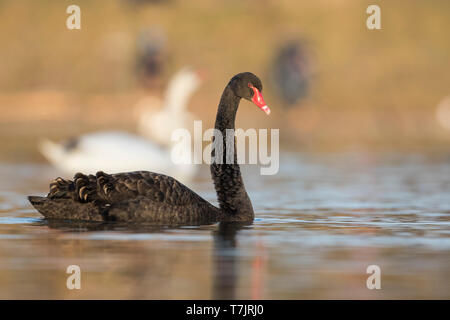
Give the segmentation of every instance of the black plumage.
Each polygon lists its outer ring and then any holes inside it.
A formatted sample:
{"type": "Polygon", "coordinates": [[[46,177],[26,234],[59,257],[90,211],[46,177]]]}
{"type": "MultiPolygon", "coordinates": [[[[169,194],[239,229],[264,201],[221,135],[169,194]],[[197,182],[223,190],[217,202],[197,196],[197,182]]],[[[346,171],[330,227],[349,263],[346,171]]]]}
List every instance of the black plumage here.
{"type": "MultiPolygon", "coordinates": [[[[113,174],[107,174],[100,171],[95,176],[77,173],[73,180],[55,179],[50,185],[50,191],[47,197],[30,196],[29,200],[36,209],[48,219],[61,219],[99,221],[137,221],[167,224],[201,224],[219,221],[252,221],[254,217],[252,205],[244,186],[239,166],[236,161],[236,152],[234,152],[234,164],[226,164],[227,155],[225,146],[226,129],[235,129],[235,118],[241,97],[250,101],[255,93],[249,86],[262,90],[261,81],[254,74],[246,72],[234,76],[226,86],[219,104],[215,126],[222,134],[224,152],[211,165],[211,172],[219,202],[219,209],[202,198],[193,191],[173,178],[165,175],[144,171],[113,174]]],[[[216,155],[214,148],[211,156],[216,155]]]]}

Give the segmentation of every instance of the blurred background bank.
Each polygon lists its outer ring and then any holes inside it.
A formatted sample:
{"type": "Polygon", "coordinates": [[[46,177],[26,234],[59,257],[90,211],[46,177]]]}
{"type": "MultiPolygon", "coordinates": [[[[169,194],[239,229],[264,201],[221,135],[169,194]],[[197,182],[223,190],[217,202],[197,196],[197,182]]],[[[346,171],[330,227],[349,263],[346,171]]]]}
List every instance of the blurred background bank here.
{"type": "Polygon", "coordinates": [[[273,110],[270,118],[246,105],[239,110],[238,127],[281,128],[280,137],[283,147],[298,150],[338,150],[352,148],[447,148],[450,141],[450,73],[450,44],[448,40],[450,1],[359,1],[355,0],[302,2],[285,0],[243,1],[203,0],[186,1],[174,0],[147,1],[143,0],[90,1],[18,1],[0,0],[0,158],[7,160],[44,160],[37,150],[37,141],[44,137],[59,140],[92,130],[112,128],[135,132],[137,119],[131,108],[146,95],[161,97],[171,75],[183,66],[188,65],[205,70],[208,77],[189,103],[189,109],[204,121],[204,128],[212,127],[218,101],[224,86],[231,76],[240,71],[251,71],[263,78],[265,99],[273,110]],[[366,7],[375,3],[381,7],[381,30],[367,30],[366,25],[366,7]],[[76,3],[81,9],[81,30],[67,30],[66,25],[66,7],[76,3]]]}

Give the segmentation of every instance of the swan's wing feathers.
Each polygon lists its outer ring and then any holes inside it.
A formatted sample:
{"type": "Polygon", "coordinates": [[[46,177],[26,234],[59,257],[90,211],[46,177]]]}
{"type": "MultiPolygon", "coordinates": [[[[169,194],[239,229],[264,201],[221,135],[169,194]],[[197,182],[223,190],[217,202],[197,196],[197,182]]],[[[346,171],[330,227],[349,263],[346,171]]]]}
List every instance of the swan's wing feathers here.
{"type": "Polygon", "coordinates": [[[117,203],[124,200],[134,198],[139,195],[137,184],[138,180],[131,173],[127,173],[116,175],[110,175],[100,171],[96,173],[97,183],[97,189],[99,200],[100,200],[109,204],[117,203]]]}
{"type": "Polygon", "coordinates": [[[187,204],[195,198],[200,198],[197,194],[173,178],[168,176],[151,172],[142,171],[114,174],[107,174],[100,171],[95,176],[89,175],[77,174],[74,179],[74,190],[75,198],[81,202],[95,202],[101,204],[114,204],[139,197],[144,197],[150,201],[167,203],[167,205],[182,206],[187,204]]]}
{"type": "Polygon", "coordinates": [[[116,176],[127,175],[126,182],[136,188],[139,196],[143,196],[154,201],[163,202],[169,205],[180,205],[180,206],[188,204],[194,198],[198,197],[195,193],[172,177],[147,171],[140,171],[127,174],[123,174],[113,175],[116,176]]]}
{"type": "Polygon", "coordinates": [[[85,175],[81,173],[77,173],[74,177],[73,186],[74,184],[74,200],[81,202],[90,202],[93,200],[97,200],[96,177],[92,175],[85,175]]]}
{"type": "Polygon", "coordinates": [[[73,199],[74,197],[74,185],[73,181],[69,180],[61,179],[63,178],[59,177],[55,179],[50,183],[50,190],[47,197],[52,199],[65,198],[73,199]]]}
{"type": "Polygon", "coordinates": [[[59,198],[69,198],[82,203],[93,202],[100,204],[112,204],[142,196],[152,201],[160,202],[164,202],[170,205],[184,205],[194,198],[200,198],[195,193],[172,177],[150,172],[143,171],[115,174],[107,174],[101,171],[94,175],[86,175],[78,172],[74,177],[73,181],[60,178],[53,180],[50,185],[50,192],[47,197],[54,199],[59,198]]]}

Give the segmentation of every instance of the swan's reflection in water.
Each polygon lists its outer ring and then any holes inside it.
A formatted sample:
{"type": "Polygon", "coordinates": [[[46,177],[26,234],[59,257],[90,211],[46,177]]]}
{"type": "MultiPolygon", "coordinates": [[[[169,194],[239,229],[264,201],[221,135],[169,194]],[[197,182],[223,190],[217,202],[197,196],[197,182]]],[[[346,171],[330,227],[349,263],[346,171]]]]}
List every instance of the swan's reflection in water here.
{"type": "Polygon", "coordinates": [[[235,299],[236,295],[237,271],[236,261],[237,253],[237,245],[236,236],[239,230],[240,230],[251,223],[229,222],[220,222],[217,231],[214,231],[214,252],[213,256],[214,260],[213,289],[213,299],[235,299]]]}
{"type": "MultiPolygon", "coordinates": [[[[211,225],[211,234],[213,238],[211,272],[211,278],[208,282],[212,286],[211,299],[238,299],[236,291],[239,278],[238,262],[239,258],[239,249],[237,243],[237,236],[240,231],[249,227],[253,223],[231,222],[222,222],[215,225],[211,225]]],[[[131,238],[135,235],[146,237],[162,235],[165,231],[172,231],[183,227],[179,226],[140,224],[132,224],[112,222],[88,222],[57,220],[41,220],[40,222],[36,222],[35,225],[46,226],[64,233],[80,233],[93,234],[99,232],[105,236],[112,231],[125,231],[129,234],[131,238]]],[[[138,297],[146,296],[145,291],[149,289],[146,285],[154,270],[153,266],[144,262],[135,261],[134,266],[140,264],[139,269],[142,271],[133,274],[134,292],[138,297]]],[[[167,266],[166,272],[170,273],[170,269],[174,267],[174,265],[167,266]]],[[[158,259],[158,256],[150,256],[151,260],[158,259]]],[[[150,252],[142,252],[146,255],[150,252]]]]}

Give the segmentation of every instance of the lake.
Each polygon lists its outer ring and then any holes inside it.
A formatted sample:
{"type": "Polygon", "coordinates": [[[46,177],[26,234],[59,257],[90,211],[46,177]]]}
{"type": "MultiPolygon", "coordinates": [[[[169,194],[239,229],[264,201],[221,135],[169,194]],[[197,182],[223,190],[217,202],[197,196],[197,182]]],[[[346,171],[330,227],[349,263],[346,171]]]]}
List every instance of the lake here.
{"type": "MultiPolygon", "coordinates": [[[[258,166],[243,166],[244,181],[256,213],[254,224],[242,225],[229,223],[177,228],[136,224],[92,223],[44,220],[28,203],[26,196],[47,194],[49,180],[61,174],[45,163],[0,163],[0,299],[344,299],[450,298],[450,153],[413,152],[401,153],[354,150],[340,153],[282,152],[278,175],[260,176],[258,166]],[[81,270],[81,290],[69,290],[66,286],[68,265],[78,265],[81,270]],[[368,290],[366,282],[368,277],[367,268],[373,264],[380,268],[381,289],[368,290]]],[[[196,180],[188,184],[203,197],[216,203],[215,195],[206,165],[196,180]]]]}

